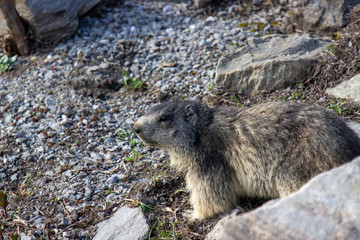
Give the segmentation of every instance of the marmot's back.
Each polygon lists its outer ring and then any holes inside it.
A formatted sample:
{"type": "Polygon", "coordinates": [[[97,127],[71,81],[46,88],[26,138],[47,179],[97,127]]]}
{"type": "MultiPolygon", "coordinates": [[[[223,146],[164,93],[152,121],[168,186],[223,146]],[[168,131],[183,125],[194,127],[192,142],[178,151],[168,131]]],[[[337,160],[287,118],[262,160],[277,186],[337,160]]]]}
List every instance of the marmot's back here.
{"type": "Polygon", "coordinates": [[[171,157],[171,161],[178,169],[186,171],[187,187],[191,194],[190,200],[194,208],[194,217],[199,218],[211,217],[228,210],[235,205],[240,197],[248,196],[253,197],[272,197],[284,196],[297,189],[316,174],[330,169],[351,160],[360,154],[360,141],[357,135],[337,116],[322,108],[309,105],[277,102],[258,105],[254,107],[245,109],[235,108],[210,108],[200,102],[190,101],[174,101],[158,105],[151,109],[133,125],[138,135],[149,145],[167,150],[171,157]]]}
{"type": "MultiPolygon", "coordinates": [[[[236,132],[238,148],[234,148],[240,157],[242,164],[249,164],[247,176],[252,175],[256,179],[246,178],[249,185],[256,180],[263,179],[263,183],[258,182],[258,188],[251,188],[247,195],[259,196],[259,192],[265,190],[263,196],[276,197],[277,192],[272,187],[282,185],[282,190],[278,192],[279,196],[284,196],[297,189],[308,180],[319,173],[348,162],[360,154],[360,142],[358,137],[340,118],[329,111],[320,107],[310,105],[277,102],[263,104],[241,111],[237,115],[237,119],[233,122],[236,132]],[[261,178],[255,175],[261,173],[261,178]],[[248,173],[253,170],[253,174],[248,173]]],[[[221,120],[223,115],[220,109],[219,114],[214,115],[221,120]]],[[[240,168],[239,164],[234,168],[240,168]]]]}

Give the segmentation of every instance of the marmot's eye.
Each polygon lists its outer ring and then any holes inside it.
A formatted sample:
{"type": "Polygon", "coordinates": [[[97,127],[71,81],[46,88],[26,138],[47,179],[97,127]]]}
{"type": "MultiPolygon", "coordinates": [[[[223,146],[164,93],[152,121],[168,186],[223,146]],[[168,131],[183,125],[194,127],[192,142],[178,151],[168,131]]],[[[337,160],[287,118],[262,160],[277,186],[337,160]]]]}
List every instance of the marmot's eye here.
{"type": "Polygon", "coordinates": [[[169,120],[170,116],[168,115],[163,115],[160,117],[160,121],[165,121],[169,120]]]}

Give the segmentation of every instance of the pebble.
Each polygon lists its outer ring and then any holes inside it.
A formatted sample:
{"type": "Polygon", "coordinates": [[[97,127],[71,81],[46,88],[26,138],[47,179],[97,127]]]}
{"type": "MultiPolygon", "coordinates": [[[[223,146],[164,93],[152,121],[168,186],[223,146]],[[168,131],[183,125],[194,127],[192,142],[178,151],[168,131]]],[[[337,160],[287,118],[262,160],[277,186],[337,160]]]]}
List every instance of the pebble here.
{"type": "Polygon", "coordinates": [[[120,174],[115,174],[113,175],[105,181],[105,184],[109,187],[110,187],[115,184],[122,180],[124,177],[124,175],[123,174],[119,175],[120,174]]]}

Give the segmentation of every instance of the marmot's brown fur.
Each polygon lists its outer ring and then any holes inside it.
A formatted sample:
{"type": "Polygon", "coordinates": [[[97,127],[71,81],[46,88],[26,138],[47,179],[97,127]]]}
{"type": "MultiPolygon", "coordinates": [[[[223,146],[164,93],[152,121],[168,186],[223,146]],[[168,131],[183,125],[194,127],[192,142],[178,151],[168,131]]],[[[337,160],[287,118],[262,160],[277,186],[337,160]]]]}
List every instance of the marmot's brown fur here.
{"type": "Polygon", "coordinates": [[[186,181],[187,187],[190,192],[190,200],[194,210],[193,217],[202,219],[216,216],[229,210],[236,205],[241,197],[253,197],[272,198],[283,197],[300,188],[303,184],[316,175],[350,161],[360,154],[360,141],[357,135],[337,116],[325,109],[311,105],[278,102],[262,104],[247,109],[221,107],[211,108],[199,102],[193,101],[172,101],[167,103],[158,105],[152,108],[134,124],[134,128],[139,137],[147,144],[168,151],[171,157],[171,163],[181,170],[186,171],[186,181]]]}

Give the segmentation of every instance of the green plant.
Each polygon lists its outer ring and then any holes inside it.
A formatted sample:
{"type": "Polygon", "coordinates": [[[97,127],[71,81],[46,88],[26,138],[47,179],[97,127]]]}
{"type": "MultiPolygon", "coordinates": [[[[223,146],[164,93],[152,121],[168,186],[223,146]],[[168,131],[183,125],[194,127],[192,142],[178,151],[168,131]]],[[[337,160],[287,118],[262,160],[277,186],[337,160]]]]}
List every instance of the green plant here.
{"type": "Polygon", "coordinates": [[[185,188],[180,188],[182,189],[178,189],[178,190],[173,193],[175,194],[182,193],[186,193],[187,192],[185,188]]]}
{"type": "Polygon", "coordinates": [[[130,136],[129,135],[124,129],[121,128],[120,127],[116,133],[116,135],[123,139],[125,139],[130,136]]]}
{"type": "Polygon", "coordinates": [[[132,89],[136,91],[141,89],[146,88],[145,83],[145,81],[131,77],[124,69],[121,70],[122,76],[122,78],[125,88],[132,89]]]}
{"type": "Polygon", "coordinates": [[[139,142],[137,139],[133,139],[129,138],[128,142],[129,140],[129,142],[132,146],[136,146],[139,142]]]}
{"type": "Polygon", "coordinates": [[[140,202],[139,201],[138,206],[140,209],[142,211],[146,213],[150,210],[154,210],[154,208],[153,208],[149,205],[142,202],[140,202]]]}
{"type": "Polygon", "coordinates": [[[229,98],[229,100],[234,101],[241,107],[242,107],[242,105],[236,96],[233,96],[229,98]]]}
{"type": "Polygon", "coordinates": [[[294,99],[298,98],[300,95],[298,92],[296,92],[292,94],[291,98],[294,99]]]}
{"type": "Polygon", "coordinates": [[[129,162],[130,161],[135,161],[139,159],[141,159],[148,156],[149,155],[145,154],[144,155],[139,153],[133,148],[130,154],[126,159],[125,157],[125,161],[129,162]]]}
{"type": "Polygon", "coordinates": [[[155,175],[154,174],[153,179],[154,183],[158,182],[159,177],[160,177],[166,173],[167,171],[166,169],[166,171],[159,173],[161,174],[155,175]]]}
{"type": "Polygon", "coordinates": [[[5,191],[1,191],[0,194],[0,206],[3,208],[4,212],[5,219],[6,219],[8,215],[7,214],[7,209],[6,211],[7,203],[8,203],[7,200],[7,195],[5,191]]]}
{"type": "Polygon", "coordinates": [[[17,55],[15,55],[9,58],[7,55],[3,55],[0,59],[0,70],[1,72],[5,72],[11,69],[11,65],[16,61],[17,57],[17,55]]]}
{"type": "Polygon", "coordinates": [[[275,102],[276,101],[286,100],[287,96],[283,95],[280,96],[275,98],[275,102]]]}
{"type": "Polygon", "coordinates": [[[153,225],[149,233],[149,240],[168,240],[172,239],[173,240],[180,239],[180,235],[179,237],[176,233],[175,222],[173,222],[167,223],[165,219],[162,222],[158,217],[156,221],[153,225]],[[160,236],[158,237],[154,237],[152,238],[151,236],[153,232],[154,228],[156,228],[157,236],[160,236]]]}
{"type": "Polygon", "coordinates": [[[337,103],[329,105],[330,110],[331,109],[335,109],[341,117],[342,115],[342,110],[339,105],[340,104],[337,103]]]}
{"type": "Polygon", "coordinates": [[[341,117],[343,115],[343,111],[341,107],[340,106],[340,105],[345,103],[346,102],[339,100],[341,99],[337,99],[332,102],[334,103],[329,105],[329,109],[335,109],[341,117]]]}
{"type": "Polygon", "coordinates": [[[109,188],[106,192],[105,195],[107,195],[111,194],[113,190],[112,189],[110,186],[109,188]]]}
{"type": "Polygon", "coordinates": [[[11,240],[20,240],[21,239],[19,234],[15,233],[12,233],[11,236],[11,240]]]}

